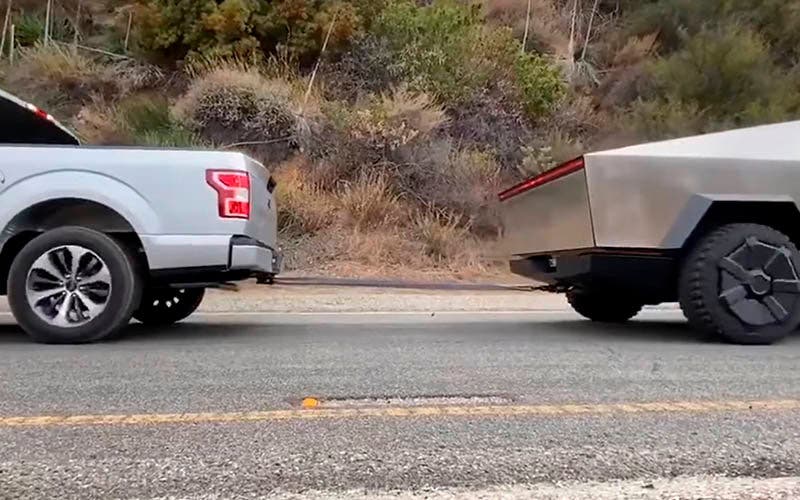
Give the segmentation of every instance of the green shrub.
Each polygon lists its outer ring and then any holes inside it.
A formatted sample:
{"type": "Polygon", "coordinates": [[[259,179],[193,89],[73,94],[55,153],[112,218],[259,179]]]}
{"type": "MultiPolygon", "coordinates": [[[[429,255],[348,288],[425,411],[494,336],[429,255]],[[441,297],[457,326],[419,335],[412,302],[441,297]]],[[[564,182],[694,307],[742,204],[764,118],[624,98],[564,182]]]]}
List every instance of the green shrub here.
{"type": "Polygon", "coordinates": [[[417,89],[432,93],[449,102],[463,101],[475,89],[486,85],[492,76],[488,68],[470,64],[481,35],[480,18],[476,9],[466,8],[453,2],[437,2],[428,7],[419,7],[412,1],[397,1],[390,5],[376,23],[374,31],[388,42],[390,50],[395,54],[395,63],[400,71],[417,89]]]}
{"type": "Polygon", "coordinates": [[[395,71],[406,79],[414,88],[436,95],[445,102],[456,106],[464,103],[476,94],[501,81],[511,81],[529,115],[534,118],[544,115],[563,94],[563,84],[557,69],[539,56],[524,52],[510,29],[500,28],[490,29],[484,26],[481,11],[476,5],[466,5],[455,1],[441,0],[427,6],[418,6],[415,2],[399,0],[390,4],[376,22],[373,33],[387,42],[388,48],[394,55],[395,71]]]}
{"type": "Polygon", "coordinates": [[[708,1],[686,0],[656,0],[651,2],[637,3],[636,8],[630,17],[626,33],[640,36],[651,33],[659,33],[659,43],[665,51],[669,52],[680,49],[688,39],[706,29],[722,26],[731,23],[739,23],[758,31],[768,43],[775,58],[787,64],[793,64],[800,52],[800,9],[795,2],[780,0],[724,0],[708,1]]]}
{"type": "Polygon", "coordinates": [[[351,40],[360,34],[382,7],[382,1],[354,0],[277,0],[273,1],[255,0],[140,0],[138,42],[147,51],[173,57],[220,56],[260,57],[263,51],[286,53],[293,59],[309,61],[318,55],[334,16],[336,20],[330,38],[328,50],[334,52],[347,46],[351,40]]]}
{"type": "MultiPolygon", "coordinates": [[[[796,90],[799,81],[795,73],[782,70],[772,59],[768,45],[758,34],[747,28],[729,26],[725,28],[703,30],[687,42],[685,48],[651,64],[649,69],[655,81],[647,99],[657,104],[639,105],[638,113],[646,115],[651,112],[667,123],[678,115],[690,115],[700,112],[712,122],[735,126],[782,120],[797,113],[800,108],[800,97],[796,90]]],[[[672,128],[665,125],[665,130],[672,128]]]]}
{"type": "Polygon", "coordinates": [[[169,105],[164,99],[145,97],[136,97],[122,102],[117,109],[116,120],[120,129],[127,134],[135,145],[158,147],[189,147],[202,146],[203,142],[195,133],[177,122],[171,114],[169,105]]]}

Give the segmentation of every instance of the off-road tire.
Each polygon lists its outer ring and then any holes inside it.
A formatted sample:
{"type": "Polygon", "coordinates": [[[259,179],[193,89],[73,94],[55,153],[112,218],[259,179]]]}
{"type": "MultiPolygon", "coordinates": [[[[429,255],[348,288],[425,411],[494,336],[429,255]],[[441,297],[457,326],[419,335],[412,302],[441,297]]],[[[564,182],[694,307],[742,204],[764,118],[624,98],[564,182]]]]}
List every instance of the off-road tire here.
{"type": "Polygon", "coordinates": [[[569,303],[576,312],[582,316],[593,321],[604,323],[623,323],[635,317],[642,309],[644,305],[636,300],[611,291],[578,289],[574,289],[567,292],[567,298],[569,303]]]}
{"type": "Polygon", "coordinates": [[[796,247],[786,235],[770,227],[756,224],[729,224],[715,229],[700,239],[682,262],[679,280],[679,301],[686,318],[694,328],[732,343],[748,345],[768,345],[785,338],[800,325],[800,280],[797,275],[800,268],[800,255],[796,247]],[[765,277],[758,283],[753,282],[753,272],[765,277]],[[741,281],[737,276],[747,278],[741,281]]]}
{"type": "Polygon", "coordinates": [[[191,288],[181,289],[159,288],[145,291],[138,309],[134,312],[133,317],[145,325],[158,326],[164,326],[173,324],[189,317],[201,305],[205,292],[205,288],[191,288]]]}
{"type": "Polygon", "coordinates": [[[133,312],[138,307],[143,282],[136,270],[135,258],[125,246],[103,233],[83,227],[60,227],[46,232],[30,241],[17,255],[13,261],[9,272],[7,285],[9,306],[21,328],[36,342],[52,344],[78,344],[98,341],[109,337],[128,324],[133,312]],[[29,302],[26,295],[28,274],[37,259],[52,249],[69,245],[77,245],[92,251],[103,260],[110,274],[112,286],[104,310],[87,323],[72,327],[62,327],[51,324],[40,318],[29,302]]]}

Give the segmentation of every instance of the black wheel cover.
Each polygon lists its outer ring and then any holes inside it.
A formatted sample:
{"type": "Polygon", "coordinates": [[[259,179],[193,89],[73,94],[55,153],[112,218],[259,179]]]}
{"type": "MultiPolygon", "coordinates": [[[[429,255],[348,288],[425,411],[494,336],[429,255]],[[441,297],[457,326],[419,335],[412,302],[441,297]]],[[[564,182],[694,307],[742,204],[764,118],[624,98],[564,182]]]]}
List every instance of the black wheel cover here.
{"type": "Polygon", "coordinates": [[[800,278],[792,258],[791,250],[785,245],[771,245],[755,237],[750,237],[739,247],[719,261],[720,276],[719,297],[733,315],[746,324],[754,326],[762,326],[781,323],[788,319],[800,292],[800,278]]]}
{"type": "Polygon", "coordinates": [[[791,334],[800,324],[800,253],[792,241],[784,234],[768,226],[757,224],[735,223],[719,227],[702,237],[683,260],[679,282],[679,297],[682,309],[690,323],[697,329],[713,336],[719,336],[731,342],[750,345],[771,344],[791,334]]]}

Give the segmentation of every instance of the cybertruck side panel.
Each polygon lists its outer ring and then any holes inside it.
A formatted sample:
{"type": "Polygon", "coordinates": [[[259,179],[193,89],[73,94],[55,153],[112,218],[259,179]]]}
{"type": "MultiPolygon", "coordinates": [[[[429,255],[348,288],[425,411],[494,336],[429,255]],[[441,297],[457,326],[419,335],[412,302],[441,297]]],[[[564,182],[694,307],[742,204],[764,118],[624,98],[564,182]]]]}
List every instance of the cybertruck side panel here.
{"type": "MultiPolygon", "coordinates": [[[[787,201],[796,203],[800,198],[800,161],[793,159],[760,158],[750,154],[743,158],[723,157],[710,157],[698,151],[696,155],[678,155],[681,149],[674,149],[671,156],[660,156],[670,151],[659,146],[653,155],[622,154],[610,152],[587,155],[586,172],[596,246],[610,248],[674,249],[680,247],[713,201],[787,201]]],[[[718,144],[715,144],[714,154],[720,154],[718,144]]]]}
{"type": "Polygon", "coordinates": [[[594,246],[594,242],[585,171],[581,170],[504,201],[501,213],[504,230],[502,249],[504,253],[519,256],[561,251],[590,248],[594,246]]]}

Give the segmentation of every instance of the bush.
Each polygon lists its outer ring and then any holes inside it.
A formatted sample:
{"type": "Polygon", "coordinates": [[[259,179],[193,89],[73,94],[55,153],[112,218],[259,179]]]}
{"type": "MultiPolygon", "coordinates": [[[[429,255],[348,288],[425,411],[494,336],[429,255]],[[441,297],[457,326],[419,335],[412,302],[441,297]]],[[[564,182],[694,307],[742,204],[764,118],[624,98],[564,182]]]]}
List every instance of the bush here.
{"type": "Polygon", "coordinates": [[[768,45],[759,35],[746,28],[730,27],[704,30],[687,42],[685,48],[651,64],[649,70],[653,79],[653,86],[643,104],[637,105],[635,114],[645,131],[657,134],[658,122],[664,123],[660,128],[667,134],[675,133],[676,120],[686,119],[686,132],[696,131],[701,114],[709,123],[698,128],[706,130],[727,126],[742,126],[784,120],[800,111],[800,97],[796,90],[799,81],[795,72],[786,72],[776,65],[770,55],[768,45]]]}
{"type": "Polygon", "coordinates": [[[369,101],[353,106],[337,102],[325,102],[321,109],[320,123],[314,124],[306,145],[308,154],[316,160],[316,174],[321,183],[331,189],[340,180],[354,181],[365,173],[383,172],[396,180],[408,160],[409,151],[435,136],[445,122],[445,112],[429,95],[402,88],[381,96],[375,96],[369,101]]]}
{"type": "Polygon", "coordinates": [[[352,103],[367,98],[372,94],[383,93],[400,84],[402,78],[394,64],[395,56],[389,49],[388,43],[385,39],[370,35],[356,41],[351,49],[342,55],[340,59],[332,64],[324,66],[324,92],[326,97],[333,100],[340,100],[352,103]]]}
{"type": "Polygon", "coordinates": [[[403,218],[403,209],[399,199],[392,191],[388,179],[379,173],[364,174],[355,181],[345,184],[338,197],[341,208],[341,213],[345,224],[357,230],[374,229],[379,227],[396,225],[403,218]]]}
{"type": "Polygon", "coordinates": [[[465,242],[469,240],[469,231],[459,224],[458,218],[444,212],[433,210],[429,210],[416,215],[414,223],[415,234],[422,244],[425,254],[437,264],[453,261],[465,251],[465,242]]]}
{"type": "Polygon", "coordinates": [[[352,39],[358,35],[381,8],[382,1],[356,0],[282,0],[271,1],[241,0],[207,1],[189,0],[141,0],[137,17],[140,21],[138,40],[144,50],[171,57],[224,56],[260,57],[262,51],[285,53],[292,59],[308,61],[316,57],[320,50],[332,20],[336,17],[328,48],[333,53],[347,46],[352,39]]]}
{"type": "Polygon", "coordinates": [[[240,71],[223,68],[201,76],[193,81],[185,95],[181,97],[175,107],[176,115],[182,123],[208,141],[222,145],[251,142],[258,143],[248,147],[248,151],[269,163],[280,162],[287,158],[292,149],[292,140],[296,131],[297,122],[290,103],[292,90],[286,82],[266,78],[255,71],[240,71]]]}
{"type": "Polygon", "coordinates": [[[403,87],[389,94],[378,97],[367,107],[356,111],[355,119],[350,126],[355,137],[373,148],[389,153],[407,145],[420,138],[424,138],[441,126],[446,120],[445,112],[427,94],[410,92],[403,87]]]}
{"type": "Polygon", "coordinates": [[[486,29],[478,6],[469,6],[453,1],[436,1],[431,5],[421,7],[410,1],[397,1],[390,5],[376,23],[374,31],[377,36],[385,40],[396,61],[393,69],[415,88],[435,95],[453,107],[463,104],[476,94],[500,81],[511,81],[517,94],[531,118],[538,118],[547,113],[563,94],[563,83],[557,69],[539,56],[523,51],[509,28],[486,29]]]}
{"type": "MultiPolygon", "coordinates": [[[[24,10],[9,22],[15,24],[15,41],[18,46],[23,47],[28,47],[33,46],[42,41],[44,34],[45,16],[43,10],[36,10],[32,11],[28,10],[24,10]]],[[[62,41],[71,40],[74,34],[74,30],[71,23],[67,19],[56,17],[51,22],[50,35],[52,39],[62,41]]],[[[3,14],[5,9],[2,9],[3,14]]]]}
{"type": "Polygon", "coordinates": [[[741,24],[760,33],[767,42],[774,58],[787,65],[792,65],[800,54],[800,11],[795,3],[778,0],[736,0],[714,1],[678,0],[658,0],[644,4],[632,14],[627,33],[641,36],[650,33],[659,33],[659,41],[666,52],[678,50],[683,47],[686,40],[706,29],[723,27],[731,22],[741,24]]]}
{"type": "Polygon", "coordinates": [[[491,78],[488,68],[470,64],[474,49],[478,44],[481,35],[480,18],[476,9],[464,7],[453,2],[435,2],[432,6],[419,7],[412,1],[396,1],[390,5],[376,23],[374,30],[376,34],[386,40],[390,50],[394,54],[398,72],[406,77],[416,89],[434,94],[449,102],[463,101],[474,89],[484,86],[491,78]]]}
{"type": "Polygon", "coordinates": [[[177,122],[171,114],[168,102],[162,98],[155,98],[151,96],[142,96],[122,101],[117,110],[117,120],[120,130],[127,133],[132,143],[136,145],[155,147],[197,147],[203,145],[203,141],[192,131],[177,122]]]}
{"type": "Polygon", "coordinates": [[[337,214],[335,202],[331,194],[322,190],[314,182],[309,180],[307,165],[298,159],[283,166],[276,171],[277,188],[276,193],[279,212],[278,216],[279,228],[282,233],[294,237],[305,235],[312,235],[331,226],[337,214]]]}

